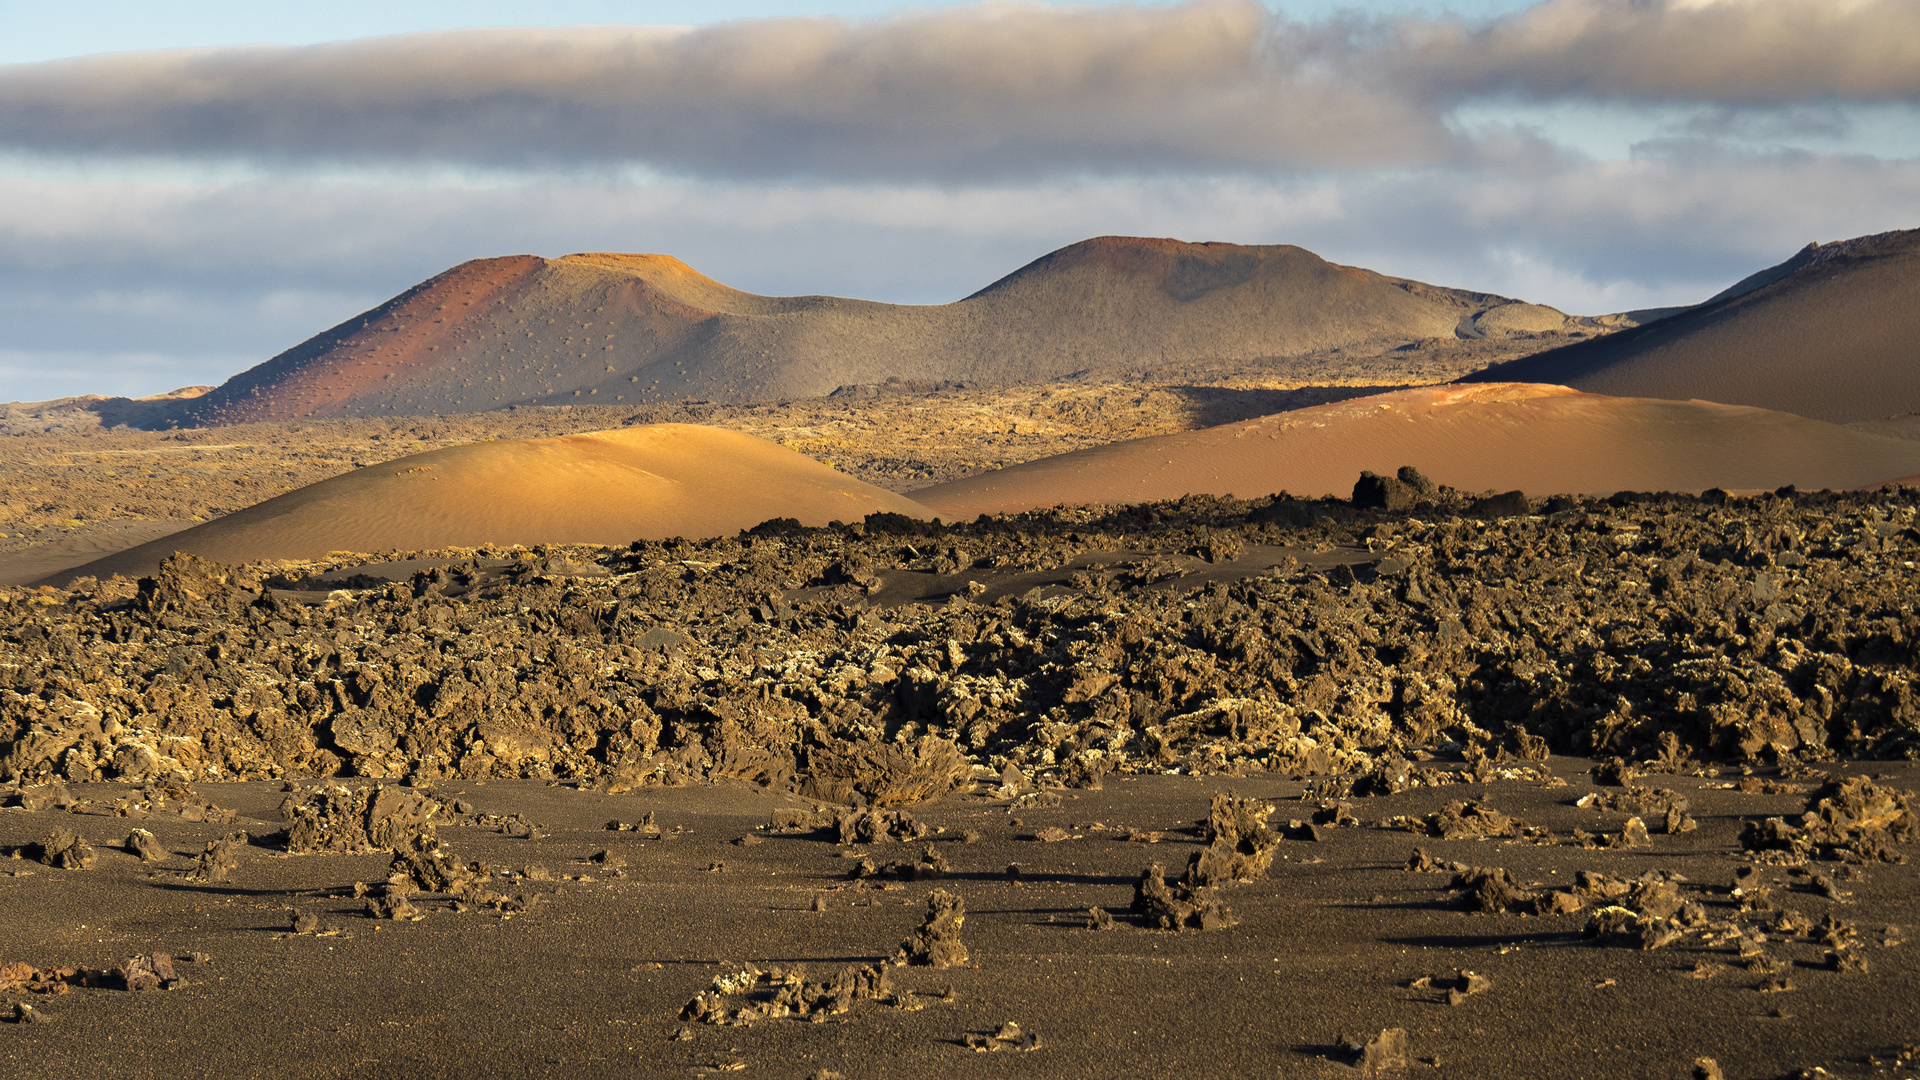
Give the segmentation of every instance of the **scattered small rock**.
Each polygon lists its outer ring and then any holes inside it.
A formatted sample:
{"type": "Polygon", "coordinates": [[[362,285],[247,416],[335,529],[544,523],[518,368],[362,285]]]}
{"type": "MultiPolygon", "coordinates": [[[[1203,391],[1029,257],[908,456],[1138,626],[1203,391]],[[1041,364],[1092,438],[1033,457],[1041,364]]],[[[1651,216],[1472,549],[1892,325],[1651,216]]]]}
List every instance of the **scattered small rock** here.
{"type": "Polygon", "coordinates": [[[366,912],[369,917],[378,920],[416,920],[424,916],[411,900],[416,888],[410,882],[390,882],[367,897],[366,912]]]}
{"type": "Polygon", "coordinates": [[[928,897],[926,916],[920,928],[895,951],[895,962],[943,969],[965,965],[968,960],[968,953],[959,936],[965,920],[965,906],[961,896],[936,888],[928,897]]]}
{"type": "Polygon", "coordinates": [[[55,780],[44,784],[22,787],[18,792],[19,805],[25,810],[34,812],[73,807],[77,801],[63,782],[55,780]]]}
{"type": "Polygon", "coordinates": [[[1037,1034],[1023,1031],[1017,1023],[1008,1021],[993,1033],[969,1033],[964,1038],[965,1046],[977,1052],[1028,1052],[1040,1049],[1043,1045],[1037,1034]]]}
{"type": "Polygon", "coordinates": [[[884,843],[895,840],[907,841],[920,839],[932,834],[932,829],[914,818],[903,810],[856,809],[846,811],[839,815],[835,823],[841,845],[884,843]]]}
{"type": "MultiPolygon", "coordinates": [[[[659,837],[663,831],[656,822],[654,813],[649,811],[639,822],[626,822],[615,820],[606,822],[605,831],[637,832],[650,837],[659,837]]],[[[777,811],[774,819],[776,823],[783,821],[782,812],[777,811]]],[[[804,828],[824,827],[825,823],[817,824],[809,823],[804,828]]],[[[813,815],[807,815],[810,823],[813,815]]],[[[800,827],[794,824],[793,828],[800,827]]]]}
{"type": "Polygon", "coordinates": [[[290,854],[390,852],[409,846],[418,838],[433,838],[434,823],[444,811],[440,804],[416,789],[379,785],[354,789],[332,784],[302,793],[290,793],[280,806],[281,817],[288,822],[283,844],[290,854]]]}
{"type": "Polygon", "coordinates": [[[1386,1029],[1371,1037],[1344,1036],[1338,1041],[1349,1056],[1349,1060],[1364,1077],[1383,1077],[1401,1074],[1410,1066],[1406,1031],[1402,1028],[1386,1029]]]}
{"type": "Polygon", "coordinates": [[[1484,868],[1472,867],[1456,874],[1451,887],[1462,892],[1462,901],[1468,910],[1487,913],[1525,912],[1533,910],[1538,902],[1534,892],[1521,886],[1505,868],[1497,867],[1484,868]]]}
{"type": "Polygon", "coordinates": [[[84,978],[80,969],[70,968],[36,968],[30,964],[16,961],[0,965],[0,992],[20,992],[53,995],[59,995],[67,993],[71,984],[84,978]]]}
{"type": "MultiPolygon", "coordinates": [[[[860,1000],[882,1001],[900,996],[891,983],[888,966],[845,965],[827,982],[809,982],[804,967],[762,969],[749,965],[716,975],[708,989],[695,996],[679,1013],[682,1020],[717,1025],[745,1025],[767,1019],[790,1018],[819,1023],[851,1011],[860,1000]],[[741,1005],[730,1004],[732,998],[746,998],[741,1005]]],[[[673,1038],[682,1042],[694,1038],[691,1028],[681,1027],[673,1038]]]]}
{"type": "Polygon", "coordinates": [[[1436,838],[1448,840],[1505,837],[1519,837],[1528,827],[1526,823],[1503,813],[1484,803],[1452,801],[1441,811],[1428,817],[1426,823],[1429,834],[1436,838]]]}
{"type": "Polygon", "coordinates": [[[88,870],[93,866],[96,857],[92,847],[72,830],[63,828],[57,830],[42,842],[39,861],[48,866],[69,870],[88,870]]]}
{"type": "Polygon", "coordinates": [[[1249,882],[1262,878],[1268,872],[1282,839],[1268,824],[1276,808],[1268,802],[1222,793],[1211,800],[1208,818],[1200,824],[1208,847],[1197,856],[1194,873],[1208,883],[1249,882]]]}
{"type": "Polygon", "coordinates": [[[1868,970],[1868,961],[1860,953],[1850,948],[1838,948],[1827,952],[1825,961],[1827,968],[1837,972],[1863,974],[1868,970]]]}
{"type": "Polygon", "coordinates": [[[1149,927],[1182,930],[1189,929],[1210,930],[1227,929],[1238,924],[1238,920],[1220,899],[1218,886],[1196,873],[1201,855],[1197,854],[1190,860],[1187,873],[1172,883],[1167,882],[1162,864],[1152,864],[1143,872],[1136,888],[1133,910],[1143,915],[1149,927]]]}
{"type": "Polygon", "coordinates": [[[130,832],[124,844],[125,849],[147,863],[160,862],[170,858],[170,854],[148,830],[136,828],[130,832]]]}
{"type": "Polygon", "coordinates": [[[152,953],[133,956],[112,973],[129,991],[172,989],[183,984],[174,971],[172,955],[162,953],[152,953]]]}

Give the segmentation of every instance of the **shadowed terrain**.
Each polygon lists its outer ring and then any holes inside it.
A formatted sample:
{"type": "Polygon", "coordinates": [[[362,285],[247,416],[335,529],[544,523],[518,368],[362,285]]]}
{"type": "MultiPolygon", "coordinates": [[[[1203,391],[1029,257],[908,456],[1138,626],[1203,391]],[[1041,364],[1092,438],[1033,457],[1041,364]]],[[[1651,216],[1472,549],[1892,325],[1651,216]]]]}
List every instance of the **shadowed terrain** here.
{"type": "Polygon", "coordinates": [[[1606,395],[1702,400],[1758,406],[1842,424],[1920,412],[1920,230],[1906,230],[1810,247],[1782,265],[1754,274],[1704,304],[1649,324],[1496,365],[1462,380],[1554,382],[1606,395]]]}

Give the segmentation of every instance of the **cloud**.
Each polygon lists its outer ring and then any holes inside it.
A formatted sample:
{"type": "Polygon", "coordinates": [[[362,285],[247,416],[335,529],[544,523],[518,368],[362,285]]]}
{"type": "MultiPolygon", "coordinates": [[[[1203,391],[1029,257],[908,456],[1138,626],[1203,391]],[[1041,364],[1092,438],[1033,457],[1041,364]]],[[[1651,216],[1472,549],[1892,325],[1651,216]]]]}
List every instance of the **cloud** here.
{"type": "Polygon", "coordinates": [[[516,168],[642,165],[711,177],[919,178],[964,181],[1073,173],[1203,172],[1459,164],[1491,151],[1449,127],[1448,111],[1476,95],[1573,96],[1772,105],[1808,100],[1910,100],[1920,93],[1920,0],[1555,0],[1495,21],[1347,16],[1316,24],[1291,22],[1250,0],[1198,0],[1175,7],[980,4],[863,21],[817,18],[739,21],[698,28],[605,27],[438,32],[292,48],[230,48],[115,54],[0,68],[0,146],[43,154],[213,156],[272,162],[450,163],[516,168]]]}
{"type": "Polygon", "coordinates": [[[951,9],[867,22],[817,18],[747,21],[696,29],[621,27],[433,33],[296,48],[240,48],[113,55],[0,68],[0,144],[47,153],[206,154],[300,160],[454,161],[519,167],[588,162],[638,162],[713,175],[962,176],[1091,169],[1395,163],[1444,157],[1455,140],[1426,109],[1284,58],[1298,43],[1275,38],[1265,9],[1244,0],[1209,0],[1174,8],[1052,8],[1020,4],[951,9]]]}
{"type": "Polygon", "coordinates": [[[1920,1],[1900,0],[1551,0],[1480,28],[1449,21],[1406,21],[1385,56],[1394,56],[1410,84],[1448,97],[1507,91],[1533,98],[1568,96],[1655,101],[1690,101],[1731,104],[1784,104],[1807,100],[1910,101],[1920,98],[1920,1]]]}

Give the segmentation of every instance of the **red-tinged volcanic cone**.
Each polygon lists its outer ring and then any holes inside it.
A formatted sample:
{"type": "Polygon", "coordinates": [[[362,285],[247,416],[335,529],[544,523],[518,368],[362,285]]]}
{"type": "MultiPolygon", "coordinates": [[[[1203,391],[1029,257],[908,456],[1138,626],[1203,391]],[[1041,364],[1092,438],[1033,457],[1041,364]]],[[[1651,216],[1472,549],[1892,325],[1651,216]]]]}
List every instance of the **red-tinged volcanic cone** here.
{"type": "Polygon", "coordinates": [[[1035,461],[909,493],[915,500],[948,519],[1056,505],[1166,500],[1197,492],[1253,498],[1283,491],[1302,496],[1349,494],[1361,470],[1387,474],[1409,463],[1437,482],[1468,491],[1520,489],[1532,494],[1774,489],[1791,483],[1803,489],[1852,488],[1920,470],[1920,442],[1871,435],[1785,413],[1705,402],[1606,397],[1538,384],[1460,384],[1387,393],[1186,433],[1134,440],[1035,461]]]}
{"type": "Polygon", "coordinates": [[[51,582],[87,576],[150,574],[167,555],[180,550],[229,565],[261,560],[320,558],[333,551],[369,552],[499,544],[576,543],[625,544],[637,539],[726,536],[773,518],[792,517],[807,525],[858,520],[880,510],[922,518],[931,516],[922,506],[759,438],[725,429],[668,424],[534,440],[473,443],[406,457],[344,474],[59,574],[51,582]]]}
{"type": "Polygon", "coordinates": [[[765,297],[722,286],[667,255],[581,254],[557,259],[517,256],[468,262],[233,379],[176,413],[184,423],[219,424],[318,417],[469,413],[527,404],[630,404],[699,398],[731,401],[788,399],[829,394],[839,386],[901,379],[1029,383],[1100,367],[1144,373],[1179,370],[1197,361],[1250,362],[1366,343],[1394,344],[1454,336],[1463,321],[1496,307],[1523,308],[1502,298],[1425,286],[1333,264],[1301,248],[1103,237],[1061,248],[954,304],[910,306],[828,297],[765,297]]]}
{"type": "Polygon", "coordinates": [[[1782,265],[1760,272],[1702,305],[1637,328],[1498,365],[1461,381],[1546,381],[1607,395],[1707,400],[1757,406],[1842,423],[1920,412],[1920,230],[1908,230],[1811,247],[1782,265]]]}
{"type": "Polygon", "coordinates": [[[340,416],[370,416],[485,411],[547,398],[574,400],[570,391],[606,382],[615,364],[652,363],[681,344],[720,308],[754,309],[755,297],[719,286],[670,257],[581,255],[556,260],[519,256],[474,260],[460,265],[247,371],[183,408],[180,417],[195,424],[225,424],[340,416]]]}

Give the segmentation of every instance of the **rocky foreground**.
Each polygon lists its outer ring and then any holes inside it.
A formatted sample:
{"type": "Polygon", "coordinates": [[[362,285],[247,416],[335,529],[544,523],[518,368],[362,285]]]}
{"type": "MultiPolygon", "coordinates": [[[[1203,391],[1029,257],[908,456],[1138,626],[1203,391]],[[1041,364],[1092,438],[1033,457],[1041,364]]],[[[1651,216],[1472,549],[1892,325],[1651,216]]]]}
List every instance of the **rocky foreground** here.
{"type": "Polygon", "coordinates": [[[599,549],[488,550],[230,569],[176,556],[156,578],[7,592],[0,613],[0,851],[0,990],[16,1018],[0,1061],[30,1071],[538,1074],[1002,1075],[1001,1054],[1062,1077],[1179,1071],[1346,1076],[1906,1076],[1920,1054],[1905,930],[1919,916],[1910,853],[1914,748],[1913,492],[1532,500],[1434,490],[1410,471],[1362,480],[1355,501],[1218,500],[1052,512],[945,527],[886,517],[815,531],[773,521],[732,539],[599,549]]]}
{"type": "Polygon", "coordinates": [[[976,766],[1084,788],[1109,772],[1363,773],[1412,758],[1536,758],[1552,750],[1674,769],[1693,759],[1909,758],[1919,750],[1914,494],[1797,494],[1469,500],[1391,481],[1372,496],[1405,508],[1359,508],[1343,501],[1219,500],[1039,513],[940,528],[893,517],[813,531],[773,522],[732,539],[634,544],[629,550],[486,551],[386,566],[385,579],[353,565],[225,568],[177,557],[155,580],[84,582],[70,592],[8,589],[0,609],[0,778],[205,780],[335,776],[572,778],[614,788],[735,777],[835,801],[908,802],[956,788],[976,766]]]}

